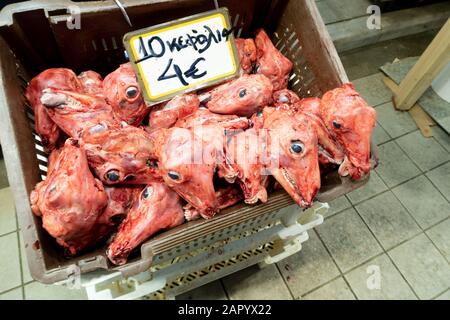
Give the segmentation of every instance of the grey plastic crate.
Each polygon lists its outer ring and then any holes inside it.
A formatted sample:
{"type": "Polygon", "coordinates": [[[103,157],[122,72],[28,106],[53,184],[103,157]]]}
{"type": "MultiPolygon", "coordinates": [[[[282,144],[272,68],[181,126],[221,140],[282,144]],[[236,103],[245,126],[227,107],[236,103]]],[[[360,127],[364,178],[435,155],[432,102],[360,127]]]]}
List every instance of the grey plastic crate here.
{"type": "MultiPolygon", "coordinates": [[[[212,219],[190,222],[152,238],[142,245],[139,254],[131,258],[127,264],[119,267],[109,263],[103,247],[70,259],[65,258],[63,251],[42,227],[40,218],[33,216],[29,203],[29,194],[46,173],[47,157],[34,130],[33,113],[23,94],[29,79],[46,68],[58,66],[71,68],[78,72],[89,68],[106,74],[124,62],[122,36],[129,31],[214,9],[215,0],[162,0],[154,1],[134,0],[122,1],[134,27],[129,26],[122,13],[113,1],[73,2],[66,0],[51,1],[30,1],[5,7],[0,13],[0,126],[0,137],[9,179],[13,192],[31,274],[35,280],[45,283],[53,283],[69,279],[74,274],[82,274],[102,269],[112,272],[120,271],[124,276],[137,275],[153,265],[183,254],[200,244],[207,246],[213,240],[227,238],[231,233],[242,232],[261,223],[276,222],[277,218],[272,213],[293,203],[289,196],[282,191],[271,194],[267,203],[251,206],[240,204],[225,210],[212,219]],[[81,29],[67,29],[67,8],[72,5],[80,6],[81,29]]],[[[251,36],[254,30],[263,26],[271,35],[278,48],[294,62],[294,71],[289,86],[302,97],[317,96],[348,81],[342,65],[317,9],[314,1],[260,0],[219,0],[219,5],[228,8],[239,36],[251,36]]],[[[324,177],[318,200],[327,202],[364,184],[367,180],[356,182],[340,178],[334,173],[324,177]]]]}

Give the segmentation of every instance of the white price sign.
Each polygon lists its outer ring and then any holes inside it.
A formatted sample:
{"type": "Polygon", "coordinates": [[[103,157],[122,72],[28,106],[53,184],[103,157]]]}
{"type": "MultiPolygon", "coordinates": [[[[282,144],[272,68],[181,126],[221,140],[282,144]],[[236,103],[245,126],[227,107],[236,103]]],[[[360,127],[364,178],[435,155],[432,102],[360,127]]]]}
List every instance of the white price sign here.
{"type": "Polygon", "coordinates": [[[188,92],[212,85],[237,76],[239,72],[239,62],[227,8],[212,11],[129,33],[124,36],[124,43],[131,61],[135,68],[140,84],[143,89],[145,99],[151,104],[162,102],[184,92],[188,92]]]}

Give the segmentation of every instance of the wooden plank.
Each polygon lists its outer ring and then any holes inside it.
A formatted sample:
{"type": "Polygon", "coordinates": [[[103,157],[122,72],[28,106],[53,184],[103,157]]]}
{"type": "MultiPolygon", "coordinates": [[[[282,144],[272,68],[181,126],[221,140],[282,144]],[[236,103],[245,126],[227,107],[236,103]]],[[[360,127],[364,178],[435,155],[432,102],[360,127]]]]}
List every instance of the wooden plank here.
{"type": "MultiPolygon", "coordinates": [[[[426,112],[416,103],[409,111],[410,114],[424,137],[432,137],[433,133],[431,127],[436,124],[426,112]]],[[[384,76],[383,81],[386,85],[393,93],[395,95],[397,92],[399,87],[393,80],[386,76],[384,76]]]]}
{"type": "Polygon", "coordinates": [[[433,135],[430,122],[429,123],[430,118],[429,117],[421,107],[417,104],[415,104],[409,111],[410,114],[418,126],[421,131],[422,135],[425,137],[432,137],[433,135]]]}
{"type": "Polygon", "coordinates": [[[450,59],[450,19],[447,19],[447,21],[430,45],[425,51],[418,61],[400,84],[399,88],[394,98],[394,103],[397,109],[402,110],[409,110],[417,101],[429,87],[439,73],[447,64],[450,59]]]}
{"type": "MultiPolygon", "coordinates": [[[[418,103],[431,118],[444,130],[450,135],[450,103],[446,101],[436,94],[434,90],[430,87],[422,96],[419,100],[418,103]]],[[[403,59],[397,63],[386,64],[380,68],[384,73],[398,84],[402,81],[418,60],[418,57],[412,57],[403,59]]]]}

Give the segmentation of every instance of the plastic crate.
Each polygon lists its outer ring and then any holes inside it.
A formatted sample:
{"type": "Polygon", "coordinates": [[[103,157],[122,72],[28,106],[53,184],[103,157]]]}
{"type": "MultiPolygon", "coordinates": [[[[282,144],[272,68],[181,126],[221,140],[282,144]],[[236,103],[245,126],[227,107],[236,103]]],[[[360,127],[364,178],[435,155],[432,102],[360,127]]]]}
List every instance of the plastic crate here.
{"type": "Polygon", "coordinates": [[[96,272],[81,278],[79,283],[74,283],[86,288],[88,298],[92,300],[109,299],[117,300],[146,299],[156,300],[165,299],[172,299],[185,292],[253,265],[258,264],[262,267],[272,264],[300,251],[303,243],[309,239],[308,231],[319,225],[323,222],[323,216],[329,209],[329,205],[316,202],[313,207],[304,212],[295,204],[273,213],[279,221],[265,224],[258,228],[247,229],[243,232],[216,242],[212,246],[196,248],[185,254],[175,257],[171,260],[153,266],[147,271],[132,277],[123,277],[120,272],[114,274],[104,275],[104,272],[96,272]]]}
{"type": "MultiPolygon", "coordinates": [[[[44,283],[53,283],[70,279],[73,275],[84,274],[100,269],[110,272],[119,272],[126,277],[142,273],[151,267],[187,253],[200,246],[207,248],[217,242],[280,220],[275,212],[294,203],[283,190],[269,195],[268,203],[251,206],[240,204],[223,211],[211,220],[200,220],[184,224],[150,239],[141,246],[140,251],[130,257],[129,262],[122,266],[114,266],[107,259],[104,246],[70,259],[66,258],[63,251],[41,226],[41,219],[32,214],[29,203],[29,194],[46,173],[47,157],[34,130],[33,113],[23,94],[27,81],[44,69],[51,67],[69,67],[77,72],[90,69],[106,74],[124,62],[122,36],[129,31],[214,9],[217,3],[229,9],[238,36],[252,36],[252,32],[261,27],[265,28],[272,36],[274,43],[295,64],[289,87],[302,97],[317,96],[348,81],[342,65],[317,9],[314,1],[252,0],[241,1],[229,0],[195,0],[121,1],[133,25],[129,26],[121,11],[113,1],[73,2],[66,0],[50,1],[30,1],[5,7],[0,14],[0,137],[21,230],[23,234],[30,271],[33,278],[44,283]],[[81,22],[81,29],[67,29],[68,6],[79,5],[81,22]]],[[[328,202],[366,183],[367,179],[357,182],[340,178],[336,172],[323,177],[321,190],[317,198],[321,202],[328,202]]]]}

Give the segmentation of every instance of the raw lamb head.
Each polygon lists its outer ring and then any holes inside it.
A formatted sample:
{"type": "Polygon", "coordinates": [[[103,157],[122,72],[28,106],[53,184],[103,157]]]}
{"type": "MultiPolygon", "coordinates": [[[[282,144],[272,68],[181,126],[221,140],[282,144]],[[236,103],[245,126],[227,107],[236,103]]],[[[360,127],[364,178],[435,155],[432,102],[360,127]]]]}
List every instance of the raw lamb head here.
{"type": "Polygon", "coordinates": [[[296,114],[296,118],[302,118],[309,122],[314,128],[317,134],[319,147],[319,162],[324,165],[329,164],[342,164],[345,155],[341,145],[336,141],[332,132],[328,130],[328,129],[320,115],[321,101],[319,98],[312,97],[301,100],[295,104],[298,111],[296,114]]]}
{"type": "Polygon", "coordinates": [[[155,150],[150,137],[148,133],[142,129],[131,126],[125,126],[121,128],[105,129],[97,128],[96,133],[91,133],[82,136],[85,146],[89,164],[93,169],[96,175],[105,185],[128,184],[147,184],[156,180],[160,180],[155,159],[155,150]]]}
{"type": "Polygon", "coordinates": [[[55,154],[52,164],[46,179],[38,184],[30,195],[31,207],[35,214],[42,217],[43,227],[59,244],[67,249],[70,254],[74,254],[94,244],[97,240],[95,230],[97,221],[107,204],[108,198],[102,183],[93,176],[89,169],[84,149],[76,140],[68,139],[61,151],[55,154]]]}
{"type": "Polygon", "coordinates": [[[107,255],[111,262],[117,265],[125,264],[129,255],[133,249],[137,247],[147,239],[160,230],[169,229],[184,223],[184,215],[180,197],[164,183],[154,182],[145,187],[129,212],[126,218],[121,224],[117,233],[107,250],[107,255]]]}
{"type": "Polygon", "coordinates": [[[254,40],[250,38],[250,39],[237,38],[235,41],[241,69],[243,74],[250,74],[253,70],[253,66],[257,58],[257,52],[254,40]]]}
{"type": "Polygon", "coordinates": [[[355,90],[352,84],[348,83],[339,88],[327,92],[322,98],[321,109],[321,116],[330,132],[332,132],[336,139],[343,147],[345,154],[345,158],[339,169],[340,176],[349,176],[355,180],[361,179],[370,171],[371,139],[372,132],[376,122],[376,111],[366,103],[366,102],[355,90]]]}
{"type": "Polygon", "coordinates": [[[178,96],[168,102],[157,107],[153,108],[150,114],[149,125],[149,131],[156,130],[162,128],[169,128],[175,125],[178,120],[186,117],[193,113],[199,108],[200,102],[198,96],[195,94],[188,94],[184,95],[178,96]]]}
{"type": "Polygon", "coordinates": [[[99,220],[99,222],[111,226],[120,224],[125,218],[129,210],[132,206],[138,194],[142,191],[143,187],[141,186],[117,186],[112,187],[106,186],[105,190],[108,196],[108,203],[106,207],[99,220]]]}
{"type": "Polygon", "coordinates": [[[225,178],[228,182],[233,183],[236,181],[240,186],[243,192],[246,204],[255,204],[259,200],[264,203],[267,202],[267,192],[263,184],[264,167],[260,158],[264,144],[263,140],[264,135],[260,136],[256,129],[252,128],[234,135],[227,139],[226,150],[226,163],[219,171],[219,175],[225,178]]]}
{"type": "MultiPolygon", "coordinates": [[[[218,209],[222,210],[229,207],[234,205],[243,199],[243,196],[241,190],[236,184],[230,184],[221,188],[216,191],[216,195],[218,203],[218,209]]],[[[183,206],[185,219],[188,221],[192,221],[201,218],[201,213],[190,204],[183,206]]]]}
{"type": "Polygon", "coordinates": [[[138,126],[150,111],[144,100],[133,68],[130,62],[121,65],[118,69],[106,76],[103,82],[103,95],[112,107],[115,114],[120,120],[124,121],[130,125],[138,126]]]}
{"type": "Polygon", "coordinates": [[[198,109],[193,113],[185,118],[181,119],[176,122],[175,127],[192,128],[200,126],[207,126],[211,125],[223,127],[224,129],[243,130],[249,128],[249,122],[247,118],[243,117],[239,117],[235,115],[225,115],[213,113],[207,109],[202,107],[198,109]]]}
{"type": "Polygon", "coordinates": [[[217,163],[218,150],[214,144],[208,142],[198,135],[193,130],[182,128],[174,128],[168,129],[161,129],[151,135],[156,137],[154,144],[158,147],[158,169],[165,182],[183,198],[200,212],[203,217],[210,218],[215,214],[218,208],[217,200],[213,183],[213,178],[217,163]]]}
{"type": "Polygon", "coordinates": [[[273,94],[273,99],[274,105],[275,107],[284,109],[288,110],[297,111],[297,104],[300,100],[300,99],[296,93],[288,89],[284,89],[276,91],[273,94]]]}
{"type": "Polygon", "coordinates": [[[78,138],[84,133],[90,132],[94,133],[100,129],[111,128],[116,128],[120,127],[119,122],[114,118],[111,106],[106,103],[104,99],[100,97],[73,92],[55,89],[45,89],[40,100],[43,106],[47,108],[47,112],[51,119],[68,135],[73,138],[78,138]]]}
{"type": "Polygon", "coordinates": [[[255,43],[257,48],[256,74],[262,74],[269,78],[273,85],[273,89],[276,91],[287,88],[288,84],[289,76],[292,70],[293,65],[291,61],[287,58],[279,51],[275,47],[265,31],[261,29],[258,31],[255,39],[255,43]]]}
{"type": "Polygon", "coordinates": [[[286,111],[267,108],[264,111],[264,127],[267,131],[267,157],[271,160],[266,164],[267,168],[298,205],[304,208],[310,206],[321,185],[319,164],[318,159],[318,141],[316,132],[306,119],[301,119],[293,117],[291,113],[286,111]]]}
{"type": "Polygon", "coordinates": [[[94,71],[90,70],[82,72],[78,76],[78,78],[83,88],[84,93],[88,94],[93,95],[103,96],[103,79],[100,74],[94,71]]]}
{"type": "Polygon", "coordinates": [[[270,103],[272,100],[273,87],[269,79],[263,75],[245,75],[217,87],[209,92],[202,95],[201,100],[208,100],[206,103],[206,107],[212,112],[220,114],[234,115],[250,117],[250,116],[270,103]]]}
{"type": "Polygon", "coordinates": [[[30,81],[25,93],[26,97],[30,103],[34,111],[35,123],[35,129],[41,139],[43,146],[48,150],[54,150],[60,134],[60,130],[47,113],[47,109],[42,105],[41,101],[42,91],[49,88],[65,90],[77,92],[82,92],[82,85],[76,75],[72,70],[63,68],[52,68],[42,72],[30,81]]]}

